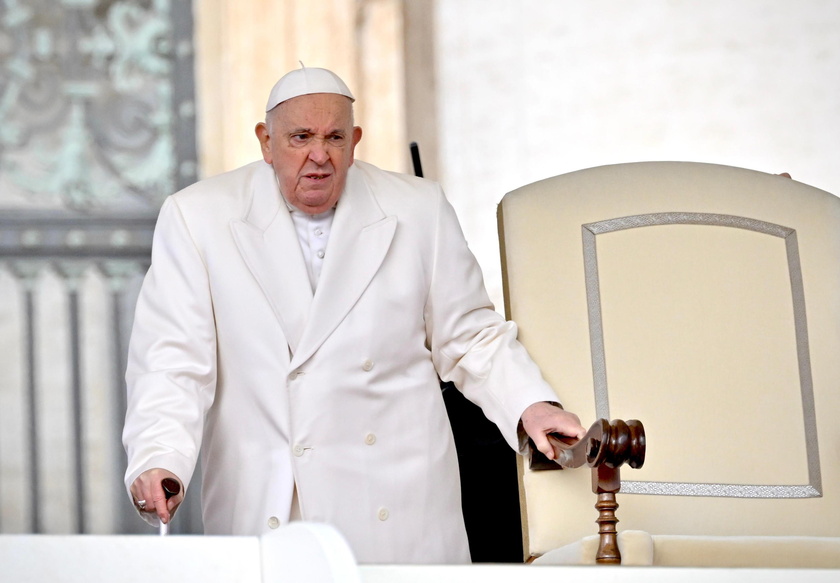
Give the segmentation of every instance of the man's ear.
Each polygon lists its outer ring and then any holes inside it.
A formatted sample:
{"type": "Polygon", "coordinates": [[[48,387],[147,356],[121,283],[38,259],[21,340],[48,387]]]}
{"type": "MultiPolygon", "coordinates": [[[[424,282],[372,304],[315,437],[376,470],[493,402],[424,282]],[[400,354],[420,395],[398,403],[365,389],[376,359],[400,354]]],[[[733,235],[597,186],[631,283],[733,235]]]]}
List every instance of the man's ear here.
{"type": "Polygon", "coordinates": [[[255,133],[257,138],[260,143],[263,158],[266,163],[271,164],[272,160],[271,151],[269,145],[270,137],[267,126],[264,122],[258,122],[255,127],[255,133]]]}
{"type": "Polygon", "coordinates": [[[351,158],[351,165],[355,158],[355,147],[360,141],[362,137],[363,133],[362,128],[358,126],[353,127],[352,135],[351,158]]]}

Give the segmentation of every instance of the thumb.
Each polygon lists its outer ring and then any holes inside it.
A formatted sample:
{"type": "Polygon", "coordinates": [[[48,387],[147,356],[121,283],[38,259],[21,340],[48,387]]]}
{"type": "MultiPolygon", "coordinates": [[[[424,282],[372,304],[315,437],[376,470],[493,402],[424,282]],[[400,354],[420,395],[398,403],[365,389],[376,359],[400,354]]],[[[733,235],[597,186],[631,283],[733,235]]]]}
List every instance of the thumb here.
{"type": "Polygon", "coordinates": [[[535,435],[531,437],[536,448],[550,460],[555,460],[555,452],[553,447],[543,432],[539,432],[535,435]]]}

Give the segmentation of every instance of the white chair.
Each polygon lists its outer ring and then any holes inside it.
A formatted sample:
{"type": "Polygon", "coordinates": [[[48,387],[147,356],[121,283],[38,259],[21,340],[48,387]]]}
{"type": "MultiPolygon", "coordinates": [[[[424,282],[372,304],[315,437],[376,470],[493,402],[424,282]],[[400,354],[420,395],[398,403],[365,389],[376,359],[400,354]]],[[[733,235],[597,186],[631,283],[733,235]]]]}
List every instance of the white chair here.
{"type": "MultiPolygon", "coordinates": [[[[654,162],[596,167],[540,181],[507,194],[498,208],[507,315],[518,323],[522,340],[567,408],[579,414],[584,424],[594,419],[639,419],[644,424],[648,448],[643,468],[622,470],[618,515],[622,532],[618,540],[626,563],[678,565],[840,567],[840,198],[784,177],[732,167],[696,163],[654,162]]],[[[525,558],[545,557],[536,562],[593,562],[594,500],[587,471],[534,472],[520,465],[525,558]]]]}

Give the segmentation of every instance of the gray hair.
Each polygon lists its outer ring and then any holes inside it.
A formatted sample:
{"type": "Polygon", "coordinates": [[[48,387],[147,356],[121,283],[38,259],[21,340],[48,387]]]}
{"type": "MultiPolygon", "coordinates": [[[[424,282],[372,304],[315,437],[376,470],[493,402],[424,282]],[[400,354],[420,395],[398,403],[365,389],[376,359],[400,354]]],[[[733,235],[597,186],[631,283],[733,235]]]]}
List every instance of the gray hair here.
{"type": "MultiPolygon", "coordinates": [[[[272,121],[281,108],[285,102],[279,104],[267,112],[265,116],[265,124],[268,131],[270,134],[272,131],[272,121]]],[[[350,104],[350,121],[351,127],[355,127],[354,108],[353,102],[351,99],[350,104]]]]}

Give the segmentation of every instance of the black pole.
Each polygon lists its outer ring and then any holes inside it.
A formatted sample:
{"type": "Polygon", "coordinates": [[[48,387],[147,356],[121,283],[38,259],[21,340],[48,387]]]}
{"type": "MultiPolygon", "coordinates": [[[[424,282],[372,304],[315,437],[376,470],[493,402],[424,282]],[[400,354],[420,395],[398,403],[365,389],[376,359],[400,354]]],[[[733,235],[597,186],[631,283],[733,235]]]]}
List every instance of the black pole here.
{"type": "Polygon", "coordinates": [[[421,165],[419,149],[417,142],[410,142],[410,148],[412,160],[414,171],[415,176],[419,177],[423,177],[422,165],[421,165]]]}

